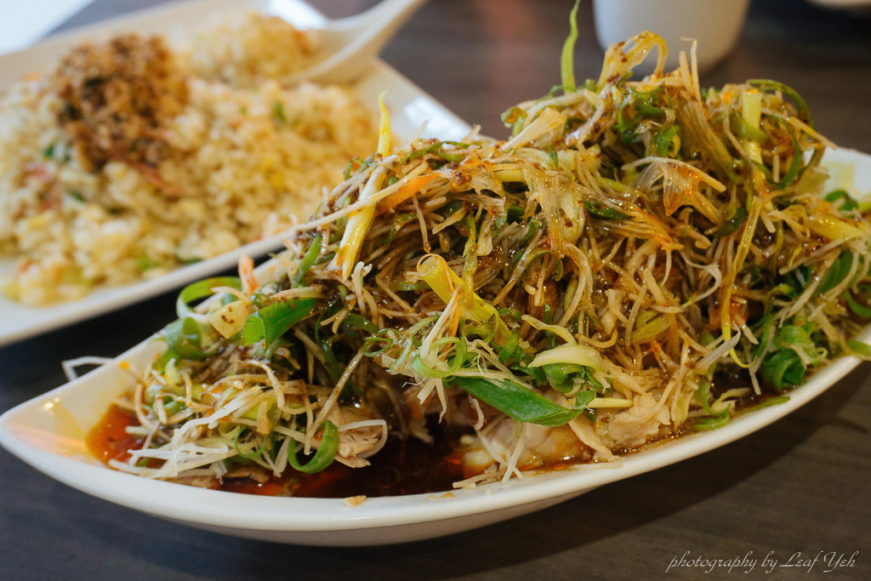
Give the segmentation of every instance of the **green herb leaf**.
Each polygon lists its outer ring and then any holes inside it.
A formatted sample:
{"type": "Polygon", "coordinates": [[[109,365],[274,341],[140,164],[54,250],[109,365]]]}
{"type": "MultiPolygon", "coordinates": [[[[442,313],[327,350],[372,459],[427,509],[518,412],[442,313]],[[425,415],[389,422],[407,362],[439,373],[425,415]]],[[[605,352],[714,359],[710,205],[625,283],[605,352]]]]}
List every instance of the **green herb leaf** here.
{"type": "Polygon", "coordinates": [[[505,380],[489,380],[478,377],[454,377],[450,379],[450,384],[459,387],[471,395],[494,407],[517,421],[537,424],[550,427],[562,425],[569,422],[581,413],[582,409],[568,409],[553,402],[536,392],[513,382],[505,380]]]}

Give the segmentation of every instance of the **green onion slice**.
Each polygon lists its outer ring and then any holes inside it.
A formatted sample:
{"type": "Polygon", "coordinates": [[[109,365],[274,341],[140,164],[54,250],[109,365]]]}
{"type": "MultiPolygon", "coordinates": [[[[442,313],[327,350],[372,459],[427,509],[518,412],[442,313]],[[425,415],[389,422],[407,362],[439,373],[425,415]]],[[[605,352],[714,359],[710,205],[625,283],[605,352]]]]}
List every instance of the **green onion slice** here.
{"type": "Polygon", "coordinates": [[[313,474],[321,471],[328,467],[333,461],[337,452],[339,440],[338,433],[338,429],[331,421],[327,420],[323,424],[323,434],[320,446],[311,460],[304,465],[300,464],[295,451],[291,449],[288,454],[288,461],[295,470],[309,474],[313,474]]]}
{"type": "Polygon", "coordinates": [[[577,0],[570,14],[570,33],[564,44],[561,59],[561,74],[563,91],[576,91],[573,60],[575,44],[578,36],[577,19],[577,11],[581,0],[577,0]]]}
{"type": "Polygon", "coordinates": [[[821,295],[836,287],[843,282],[844,278],[848,275],[853,263],[853,255],[851,251],[847,250],[843,250],[839,255],[832,265],[825,273],[817,289],[817,293],[821,295]]]}
{"type": "Polygon", "coordinates": [[[516,420],[522,422],[533,423],[549,427],[559,426],[567,423],[579,415],[584,410],[580,409],[569,409],[555,403],[534,391],[508,380],[490,380],[479,377],[454,377],[450,379],[450,384],[460,388],[516,420]]]}
{"type": "Polygon", "coordinates": [[[715,237],[723,237],[733,233],[739,230],[741,226],[746,220],[748,215],[746,209],[742,206],[736,207],[734,212],[723,224],[715,234],[715,237]]]}
{"type": "Polygon", "coordinates": [[[867,319],[871,319],[871,308],[869,308],[856,302],[850,294],[846,290],[842,295],[847,302],[849,307],[855,314],[859,316],[867,319]]]}
{"type": "Polygon", "coordinates": [[[607,207],[600,203],[595,201],[585,201],[584,204],[587,210],[595,217],[605,219],[620,219],[625,220],[629,218],[629,215],[607,207]]]}
{"type": "Polygon", "coordinates": [[[295,324],[310,315],[315,304],[315,298],[302,298],[296,300],[274,303],[250,315],[246,321],[242,331],[241,343],[244,347],[264,340],[267,346],[280,337],[295,324]]]}
{"type": "Polygon", "coordinates": [[[213,289],[219,287],[230,287],[241,291],[241,280],[237,277],[216,277],[198,281],[187,286],[182,290],[177,299],[176,305],[178,317],[181,319],[192,316],[194,314],[189,305],[193,301],[213,295],[213,289]]]}
{"type": "Polygon", "coordinates": [[[792,88],[782,83],[776,81],[763,79],[755,79],[753,80],[748,80],[747,84],[758,87],[764,91],[778,91],[790,97],[795,103],[798,110],[799,118],[806,123],[812,128],[815,128],[815,124],[804,99],[792,88]]]}
{"type": "Polygon", "coordinates": [[[255,459],[261,456],[266,449],[271,439],[271,433],[264,438],[260,448],[257,451],[249,453],[243,452],[239,447],[239,439],[241,434],[245,432],[245,427],[239,430],[234,439],[234,446],[239,456],[248,459],[255,459]]]}

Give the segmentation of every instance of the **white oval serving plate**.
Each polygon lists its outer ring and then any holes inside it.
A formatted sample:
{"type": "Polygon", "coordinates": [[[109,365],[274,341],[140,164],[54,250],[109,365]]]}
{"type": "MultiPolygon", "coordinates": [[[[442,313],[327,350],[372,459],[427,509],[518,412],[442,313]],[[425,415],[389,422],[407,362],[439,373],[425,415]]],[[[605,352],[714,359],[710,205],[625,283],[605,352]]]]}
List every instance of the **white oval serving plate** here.
{"type": "MultiPolygon", "coordinates": [[[[42,69],[79,43],[131,31],[147,34],[181,35],[189,39],[212,16],[255,10],[280,16],[301,28],[317,28],[323,26],[327,19],[300,0],[201,0],[196,2],[175,4],[169,7],[147,10],[107,21],[59,35],[30,48],[0,56],[0,93],[5,92],[26,73],[42,69]]],[[[191,282],[234,267],[242,254],[258,257],[282,248],[281,235],[259,240],[222,255],[191,265],[182,267],[158,278],[118,287],[101,289],[80,300],[38,308],[28,307],[0,295],[0,346],[27,338],[136,303],[191,282]]],[[[353,85],[361,101],[374,109],[379,94],[384,90],[388,92],[385,100],[390,110],[392,131],[401,139],[410,139],[426,121],[424,136],[438,136],[443,139],[459,140],[470,131],[469,126],[418,87],[383,62],[377,60],[368,72],[353,85]]],[[[0,276],[10,273],[15,267],[15,259],[0,257],[0,276]]]]}
{"type": "MultiPolygon", "coordinates": [[[[814,374],[807,383],[791,392],[787,403],[744,414],[718,430],[687,436],[622,459],[618,464],[578,466],[561,472],[525,477],[472,490],[457,490],[448,498],[442,494],[373,498],[354,508],[337,499],[271,498],[200,489],[147,479],[113,471],[88,454],[84,438],[112,402],[133,384],[133,378],[118,365],[121,361],[142,369],[161,347],[149,339],[118,357],[114,362],[0,415],[0,445],[47,475],[94,496],[170,520],[230,535],[297,544],[342,546],[390,544],[431,538],[472,529],[518,516],[573,498],[598,486],[663,467],[716,448],[761,429],[820,395],[860,363],[856,358],[839,358],[814,374]]],[[[847,187],[857,194],[871,192],[871,157],[851,150],[837,150],[827,155],[826,162],[833,168],[833,187],[847,187]]],[[[271,261],[256,269],[260,281],[270,280],[271,261]]],[[[871,326],[858,339],[871,340],[871,326]]]]}

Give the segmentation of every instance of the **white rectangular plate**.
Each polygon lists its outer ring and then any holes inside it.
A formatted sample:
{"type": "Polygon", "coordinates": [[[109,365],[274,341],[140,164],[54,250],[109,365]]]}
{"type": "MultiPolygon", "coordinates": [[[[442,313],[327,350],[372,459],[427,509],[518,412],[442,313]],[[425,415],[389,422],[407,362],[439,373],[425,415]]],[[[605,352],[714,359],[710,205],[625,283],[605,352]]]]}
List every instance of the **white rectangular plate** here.
{"type": "MultiPolygon", "coordinates": [[[[200,489],[143,478],[110,470],[88,453],[84,438],[113,402],[133,385],[133,378],[118,365],[123,361],[141,370],[162,347],[148,339],[100,369],[0,415],[0,445],[49,476],[92,495],[160,517],[227,534],[295,544],[343,546],[388,544],[426,539],[476,528],[537,510],[577,496],[596,487],[666,466],[721,446],[756,431],[800,407],[836,383],[860,362],[854,358],[839,358],[812,375],[807,383],[791,392],[786,403],[744,414],[718,430],[687,436],[625,458],[613,464],[581,465],[561,472],[532,476],[470,490],[455,490],[452,498],[425,495],[373,498],[354,508],[337,499],[271,498],[200,489]]],[[[848,150],[839,150],[826,155],[826,162],[838,164],[840,177],[833,179],[832,187],[845,187],[852,167],[855,195],[871,192],[871,156],[848,150]]],[[[256,269],[260,281],[271,280],[272,261],[256,269]]],[[[871,340],[871,326],[858,339],[871,340]]]]}
{"type": "MultiPolygon", "coordinates": [[[[0,93],[5,92],[25,74],[43,69],[72,47],[86,40],[95,40],[124,32],[135,31],[141,34],[191,35],[215,14],[240,13],[252,9],[281,16],[301,28],[318,28],[326,22],[323,16],[300,0],[203,0],[169,7],[145,11],[66,33],[26,50],[0,56],[0,93]]],[[[81,300],[39,308],[27,307],[0,296],[0,346],[99,315],[144,300],[185,284],[234,267],[243,253],[256,258],[283,247],[280,236],[273,236],[241,247],[236,250],[202,262],[180,268],[160,278],[118,287],[101,289],[81,300]]],[[[390,111],[393,132],[401,139],[410,139],[426,121],[424,136],[437,136],[443,139],[458,140],[468,133],[469,126],[407,79],[381,61],[376,61],[366,75],[354,85],[355,90],[362,102],[374,108],[379,93],[387,89],[386,102],[390,111]]],[[[0,259],[0,274],[9,273],[14,266],[14,259],[0,259]]]]}

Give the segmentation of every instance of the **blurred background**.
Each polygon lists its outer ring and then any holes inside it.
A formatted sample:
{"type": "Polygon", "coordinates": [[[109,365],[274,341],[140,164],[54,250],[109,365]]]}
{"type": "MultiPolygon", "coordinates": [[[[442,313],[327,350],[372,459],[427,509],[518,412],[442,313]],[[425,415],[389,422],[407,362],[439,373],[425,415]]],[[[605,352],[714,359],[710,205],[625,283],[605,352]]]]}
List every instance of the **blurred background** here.
{"type": "MultiPolygon", "coordinates": [[[[468,122],[481,124],[485,132],[495,136],[502,135],[498,113],[521,100],[535,98],[559,82],[559,55],[568,30],[568,15],[574,0],[433,0],[422,8],[386,48],[382,57],[468,122]]],[[[807,99],[822,128],[838,126],[843,133],[829,136],[845,146],[861,147],[867,123],[848,123],[842,118],[871,95],[871,0],[752,0],[736,46],[723,60],[702,75],[703,84],[715,85],[757,77],[774,77],[795,88],[807,99]]],[[[613,33],[614,22],[643,22],[657,33],[670,22],[681,21],[681,31],[693,24],[686,7],[705,6],[706,18],[691,32],[680,33],[699,37],[701,54],[718,40],[704,40],[731,25],[717,10],[724,4],[740,14],[746,0],[582,0],[578,15],[579,35],[576,54],[576,75],[581,78],[597,76],[603,54],[595,35],[594,3],[601,22],[607,5],[613,33]]],[[[148,7],[171,3],[177,0],[30,0],[0,2],[0,53],[27,46],[46,35],[148,7]]],[[[331,17],[349,16],[371,7],[377,0],[311,0],[311,4],[331,17]]],[[[671,48],[675,57],[680,47],[671,48]]]]}
{"type": "MultiPolygon", "coordinates": [[[[559,55],[568,31],[568,15],[574,0],[433,0],[414,15],[382,54],[384,59],[467,121],[481,124],[485,133],[498,137],[504,134],[498,114],[517,102],[542,95],[559,82],[559,55]]],[[[827,127],[838,127],[838,135],[827,135],[843,146],[871,150],[867,129],[868,119],[851,119],[871,95],[871,23],[870,0],[752,0],[735,48],[720,62],[702,75],[703,84],[713,85],[759,77],[774,78],[793,86],[808,102],[824,134],[827,127]]],[[[0,52],[21,48],[44,36],[136,10],[169,3],[176,0],[30,0],[26,2],[0,2],[0,52]]],[[[581,78],[597,77],[603,54],[596,37],[593,9],[608,5],[613,20],[649,21],[650,28],[683,15],[688,4],[711,6],[702,29],[700,51],[704,54],[704,32],[723,28],[728,25],[715,9],[724,2],[740,13],[745,0],[583,0],[578,13],[579,34],[576,53],[576,75],[581,78]],[[673,5],[666,19],[654,5],[673,5]],[[646,5],[651,17],[638,19],[638,13],[646,5]]],[[[311,4],[332,18],[352,15],[378,3],[374,0],[311,0],[311,4]]]]}

